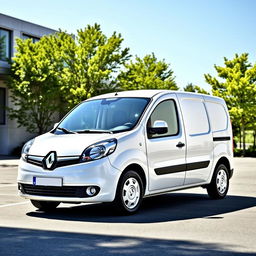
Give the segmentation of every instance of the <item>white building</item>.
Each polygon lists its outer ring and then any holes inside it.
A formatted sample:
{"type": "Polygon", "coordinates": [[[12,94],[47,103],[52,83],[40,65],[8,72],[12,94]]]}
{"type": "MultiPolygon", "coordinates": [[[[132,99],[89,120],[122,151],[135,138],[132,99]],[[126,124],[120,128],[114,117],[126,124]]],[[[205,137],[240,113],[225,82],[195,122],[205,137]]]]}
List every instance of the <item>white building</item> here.
{"type": "Polygon", "coordinates": [[[30,38],[35,42],[40,39],[43,35],[50,34],[56,32],[56,31],[48,28],[25,21],[5,15],[0,13],[0,37],[3,42],[0,53],[0,155],[7,155],[12,153],[13,149],[20,145],[32,136],[32,135],[26,132],[24,128],[17,128],[17,122],[9,119],[5,107],[11,107],[10,95],[9,91],[5,84],[5,81],[8,75],[9,65],[6,59],[13,57],[15,50],[15,38],[21,38],[25,39],[30,38]]]}

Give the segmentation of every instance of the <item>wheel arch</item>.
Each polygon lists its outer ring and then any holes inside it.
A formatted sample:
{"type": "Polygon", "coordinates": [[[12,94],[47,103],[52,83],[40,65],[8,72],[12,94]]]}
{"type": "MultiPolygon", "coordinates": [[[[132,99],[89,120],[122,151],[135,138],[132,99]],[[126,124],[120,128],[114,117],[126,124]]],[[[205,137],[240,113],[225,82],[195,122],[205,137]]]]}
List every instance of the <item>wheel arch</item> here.
{"type": "Polygon", "coordinates": [[[137,172],[141,178],[143,183],[143,187],[144,191],[143,191],[145,194],[147,184],[147,180],[144,169],[138,164],[132,163],[134,164],[130,164],[126,167],[125,168],[122,173],[119,179],[119,183],[124,174],[130,170],[137,172]]]}
{"type": "Polygon", "coordinates": [[[229,178],[233,177],[232,176],[232,174],[230,162],[227,157],[224,157],[224,156],[220,158],[217,162],[215,166],[215,171],[217,167],[221,164],[225,165],[227,167],[229,175],[229,178]]]}

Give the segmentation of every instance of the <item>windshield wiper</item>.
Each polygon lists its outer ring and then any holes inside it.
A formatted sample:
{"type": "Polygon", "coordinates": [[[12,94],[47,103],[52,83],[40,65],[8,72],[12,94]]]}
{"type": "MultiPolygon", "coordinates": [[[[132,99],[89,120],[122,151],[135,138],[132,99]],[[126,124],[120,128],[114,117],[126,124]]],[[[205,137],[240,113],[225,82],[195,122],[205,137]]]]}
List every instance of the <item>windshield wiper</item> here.
{"type": "Polygon", "coordinates": [[[86,129],[84,130],[80,130],[76,132],[79,133],[108,133],[113,134],[113,132],[109,130],[102,130],[90,129],[86,129]]]}
{"type": "Polygon", "coordinates": [[[76,132],[69,130],[65,128],[58,127],[57,130],[60,130],[67,134],[76,134],[76,132]]]}

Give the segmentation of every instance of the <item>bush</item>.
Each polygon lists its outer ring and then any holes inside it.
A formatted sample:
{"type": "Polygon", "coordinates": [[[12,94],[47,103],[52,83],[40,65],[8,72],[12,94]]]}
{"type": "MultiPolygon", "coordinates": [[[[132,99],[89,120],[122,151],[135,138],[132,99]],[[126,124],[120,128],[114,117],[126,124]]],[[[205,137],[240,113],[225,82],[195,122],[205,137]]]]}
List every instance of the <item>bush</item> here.
{"type": "MultiPolygon", "coordinates": [[[[246,149],[244,157],[256,157],[256,149],[252,146],[251,146],[247,149],[246,149]]],[[[243,149],[241,149],[235,148],[234,151],[234,155],[235,157],[239,157],[243,156],[243,149]]]]}

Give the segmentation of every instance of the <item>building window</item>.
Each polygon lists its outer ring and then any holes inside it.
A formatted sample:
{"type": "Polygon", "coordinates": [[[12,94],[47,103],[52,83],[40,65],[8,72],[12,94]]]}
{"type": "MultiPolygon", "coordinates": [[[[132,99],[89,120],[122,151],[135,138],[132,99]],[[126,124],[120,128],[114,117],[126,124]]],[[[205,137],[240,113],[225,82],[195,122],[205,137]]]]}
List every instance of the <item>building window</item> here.
{"type": "Polygon", "coordinates": [[[27,40],[25,39],[31,39],[33,43],[34,43],[40,40],[40,38],[38,37],[32,36],[27,34],[23,34],[23,39],[27,40]]]}
{"type": "Polygon", "coordinates": [[[6,102],[6,89],[4,88],[0,88],[0,125],[4,125],[6,122],[5,112],[6,102]]]}
{"type": "Polygon", "coordinates": [[[0,60],[4,61],[8,60],[11,56],[11,31],[0,28],[0,60]]]}

